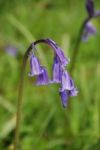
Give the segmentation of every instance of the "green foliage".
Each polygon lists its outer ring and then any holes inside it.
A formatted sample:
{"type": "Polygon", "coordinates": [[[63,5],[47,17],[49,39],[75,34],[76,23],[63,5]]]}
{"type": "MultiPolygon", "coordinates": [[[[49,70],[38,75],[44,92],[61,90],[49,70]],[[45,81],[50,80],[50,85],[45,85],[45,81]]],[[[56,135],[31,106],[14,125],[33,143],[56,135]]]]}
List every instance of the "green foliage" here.
{"type": "MultiPolygon", "coordinates": [[[[78,57],[75,71],[74,75],[74,79],[78,88],[79,92],[78,96],[69,100],[69,106],[65,109],[62,108],[58,91],[58,85],[52,85],[41,87],[35,86],[34,79],[28,77],[29,65],[27,67],[25,77],[25,84],[23,98],[23,109],[22,107],[23,116],[21,128],[21,150],[66,150],[99,150],[100,146],[100,119],[99,113],[100,99],[100,53],[100,46],[99,42],[100,40],[100,36],[99,19],[95,23],[98,28],[98,31],[95,37],[91,37],[87,43],[82,43],[80,49],[78,57]]],[[[54,0],[56,1],[48,0],[30,0],[6,1],[0,0],[0,17],[1,21],[0,28],[0,65],[1,63],[0,72],[0,150],[11,150],[14,140],[15,118],[16,107],[17,99],[17,94],[19,82],[21,65],[24,52],[28,47],[30,43],[37,39],[44,37],[49,37],[55,40],[64,50],[65,54],[71,57],[78,33],[80,26],[86,15],[86,12],[84,8],[84,1],[75,0],[74,2],[71,0],[54,0]],[[4,50],[7,45],[15,46],[18,51],[18,56],[16,57],[11,56],[4,50]]],[[[40,45],[37,55],[38,55],[43,63],[47,66],[50,72],[50,66],[52,63],[52,53],[48,50],[51,48],[40,45]]],[[[95,5],[98,6],[99,2],[95,5]]]]}

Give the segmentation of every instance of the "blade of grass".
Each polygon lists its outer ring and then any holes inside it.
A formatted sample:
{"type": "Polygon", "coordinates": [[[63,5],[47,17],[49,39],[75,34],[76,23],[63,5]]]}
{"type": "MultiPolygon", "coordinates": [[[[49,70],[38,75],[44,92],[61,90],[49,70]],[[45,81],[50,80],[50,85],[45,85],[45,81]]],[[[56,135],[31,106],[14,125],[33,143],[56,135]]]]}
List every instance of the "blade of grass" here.
{"type": "Polygon", "coordinates": [[[0,138],[3,139],[7,137],[11,131],[15,128],[16,121],[16,117],[17,116],[13,115],[10,120],[7,121],[4,125],[1,131],[0,132],[0,138]]]}
{"type": "Polygon", "coordinates": [[[13,105],[7,100],[6,100],[2,97],[0,95],[0,105],[9,112],[12,113],[14,113],[15,109],[13,105]]]}

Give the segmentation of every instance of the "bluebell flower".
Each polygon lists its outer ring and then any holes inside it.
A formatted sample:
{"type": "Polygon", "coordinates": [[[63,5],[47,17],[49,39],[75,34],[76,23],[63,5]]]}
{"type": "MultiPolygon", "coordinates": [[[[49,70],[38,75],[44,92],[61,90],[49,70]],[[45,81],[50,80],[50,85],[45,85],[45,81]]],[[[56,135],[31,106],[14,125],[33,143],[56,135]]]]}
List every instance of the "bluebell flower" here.
{"type": "Polygon", "coordinates": [[[60,88],[59,92],[61,96],[63,106],[66,107],[67,105],[67,101],[69,96],[76,96],[78,92],[74,85],[74,82],[73,81],[66,70],[62,70],[62,74],[61,79],[62,77],[61,82],[61,90],[60,88]]]}
{"type": "Polygon", "coordinates": [[[61,91],[68,90],[70,91],[71,90],[75,87],[74,86],[73,82],[71,78],[66,70],[62,70],[61,81],[61,91]]]}
{"type": "Polygon", "coordinates": [[[43,70],[40,65],[40,63],[37,57],[33,54],[31,54],[30,57],[30,66],[31,72],[30,70],[29,76],[35,76],[40,74],[44,71],[43,70]]]}
{"type": "Polygon", "coordinates": [[[54,41],[50,39],[46,39],[46,43],[50,45],[54,50],[55,54],[57,55],[60,60],[60,62],[61,62],[63,66],[65,66],[69,63],[69,59],[65,57],[65,56],[62,50],[54,41]]]}
{"type": "Polygon", "coordinates": [[[88,39],[91,35],[95,35],[96,31],[96,30],[95,26],[91,23],[91,20],[95,18],[100,16],[100,11],[96,11],[95,8],[93,0],[86,0],[86,9],[88,14],[88,18],[86,19],[84,28],[82,38],[83,41],[87,41],[88,39]]]}
{"type": "Polygon", "coordinates": [[[52,82],[55,83],[53,82],[57,83],[60,83],[61,81],[61,72],[62,68],[61,70],[61,64],[57,55],[55,55],[54,60],[53,69],[52,67],[53,73],[53,77],[52,82]]]}
{"type": "Polygon", "coordinates": [[[82,38],[83,41],[87,41],[88,39],[91,35],[95,35],[96,34],[96,30],[95,26],[92,26],[94,25],[90,22],[87,22],[85,26],[84,32],[82,38]]]}
{"type": "Polygon", "coordinates": [[[29,75],[32,76],[36,76],[37,78],[36,84],[39,85],[45,85],[55,83],[57,83],[61,85],[60,91],[59,91],[61,98],[63,106],[66,107],[67,105],[68,97],[71,96],[75,96],[77,95],[77,91],[74,85],[74,83],[70,76],[66,70],[65,68],[69,62],[69,59],[65,57],[65,56],[62,50],[53,40],[49,39],[42,39],[37,41],[36,40],[33,44],[32,42],[32,48],[35,48],[35,44],[36,45],[40,43],[44,43],[47,44],[52,47],[52,48],[54,52],[54,59],[52,69],[52,77],[49,79],[47,70],[46,69],[44,66],[42,66],[38,59],[34,54],[34,52],[31,53],[29,59],[30,57],[30,68],[31,70],[29,75]]]}

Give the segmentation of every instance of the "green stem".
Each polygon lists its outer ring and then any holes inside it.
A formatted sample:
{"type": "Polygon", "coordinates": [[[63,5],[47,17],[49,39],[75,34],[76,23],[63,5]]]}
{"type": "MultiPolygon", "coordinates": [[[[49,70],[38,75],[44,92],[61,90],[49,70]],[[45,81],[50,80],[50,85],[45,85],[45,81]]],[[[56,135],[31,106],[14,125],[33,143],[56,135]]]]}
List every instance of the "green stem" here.
{"type": "Polygon", "coordinates": [[[16,122],[15,137],[14,150],[19,150],[19,144],[20,132],[20,128],[21,116],[22,112],[21,114],[22,104],[22,97],[23,93],[24,79],[25,70],[28,56],[30,51],[31,51],[32,47],[32,45],[30,45],[30,46],[27,50],[23,58],[23,61],[21,73],[20,82],[18,94],[17,110],[16,117],[16,122]]]}
{"type": "Polygon", "coordinates": [[[86,18],[88,19],[84,19],[86,20],[82,23],[78,36],[74,49],[72,57],[71,61],[72,59],[70,70],[71,75],[74,71],[76,63],[77,58],[79,51],[81,42],[81,38],[86,24],[91,18],[91,17],[86,18]]]}

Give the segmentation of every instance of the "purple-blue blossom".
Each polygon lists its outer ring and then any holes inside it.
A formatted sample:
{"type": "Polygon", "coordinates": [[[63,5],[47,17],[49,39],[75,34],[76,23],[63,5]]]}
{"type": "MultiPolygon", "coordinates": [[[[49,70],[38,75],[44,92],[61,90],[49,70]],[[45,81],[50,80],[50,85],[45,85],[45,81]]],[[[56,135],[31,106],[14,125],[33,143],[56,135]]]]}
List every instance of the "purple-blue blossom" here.
{"type": "Polygon", "coordinates": [[[62,70],[61,81],[61,87],[59,91],[60,91],[60,94],[62,99],[62,103],[65,108],[67,105],[67,101],[69,96],[76,96],[78,92],[74,85],[74,83],[70,76],[66,70],[62,70]]]}
{"type": "Polygon", "coordinates": [[[40,63],[38,59],[34,54],[30,54],[30,64],[31,72],[30,70],[29,76],[35,76],[40,74],[44,71],[43,70],[40,65],[40,63]]]}
{"type": "Polygon", "coordinates": [[[94,25],[90,22],[87,22],[85,26],[84,32],[82,38],[83,41],[87,41],[89,37],[96,34],[96,30],[95,26],[92,26],[94,25]]]}
{"type": "Polygon", "coordinates": [[[37,41],[36,41],[33,43],[32,44],[33,52],[32,50],[29,57],[30,63],[30,71],[29,76],[36,76],[37,80],[36,81],[36,85],[44,85],[56,83],[60,85],[60,88],[59,92],[61,97],[62,104],[65,108],[67,105],[67,104],[69,96],[75,96],[77,95],[77,91],[74,85],[74,83],[65,67],[66,67],[69,62],[69,59],[66,57],[65,56],[62,49],[52,40],[50,39],[41,39],[37,41]],[[49,45],[53,49],[54,53],[54,58],[52,68],[52,74],[51,78],[49,78],[47,70],[45,66],[43,66],[39,60],[35,55],[34,50],[38,50],[35,47],[35,46],[40,43],[44,43],[49,45]]]}
{"type": "Polygon", "coordinates": [[[95,35],[96,31],[96,29],[94,25],[92,24],[91,20],[95,18],[100,16],[100,11],[96,11],[95,9],[94,2],[93,0],[86,0],[86,8],[88,15],[87,19],[86,20],[83,32],[82,39],[83,41],[87,41],[88,39],[91,35],[95,35]]]}

